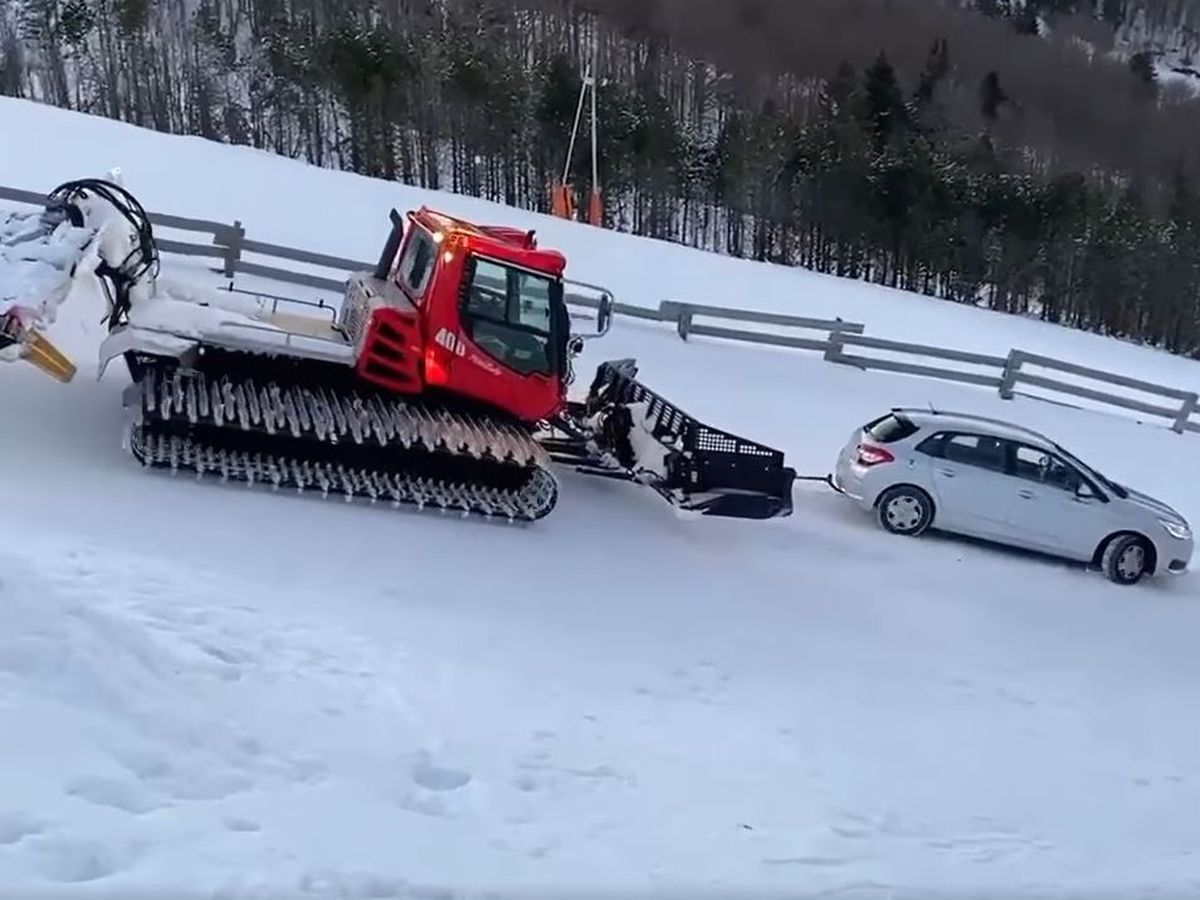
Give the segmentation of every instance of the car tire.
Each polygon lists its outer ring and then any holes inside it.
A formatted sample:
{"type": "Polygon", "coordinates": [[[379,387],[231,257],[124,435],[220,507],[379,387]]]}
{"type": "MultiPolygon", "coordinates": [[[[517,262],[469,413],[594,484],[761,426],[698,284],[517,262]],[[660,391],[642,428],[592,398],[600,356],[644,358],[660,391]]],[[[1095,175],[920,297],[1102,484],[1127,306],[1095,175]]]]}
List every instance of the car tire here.
{"type": "Polygon", "coordinates": [[[889,488],[882,493],[876,503],[876,516],[881,528],[892,534],[913,537],[921,535],[930,527],[934,514],[933,502],[927,493],[919,488],[907,485],[902,485],[889,488]]]}
{"type": "Polygon", "coordinates": [[[1101,567],[1105,575],[1113,582],[1122,585],[1132,585],[1138,583],[1148,572],[1151,562],[1151,549],[1144,537],[1133,534],[1126,534],[1115,537],[1107,543],[1101,558],[1101,567]]]}

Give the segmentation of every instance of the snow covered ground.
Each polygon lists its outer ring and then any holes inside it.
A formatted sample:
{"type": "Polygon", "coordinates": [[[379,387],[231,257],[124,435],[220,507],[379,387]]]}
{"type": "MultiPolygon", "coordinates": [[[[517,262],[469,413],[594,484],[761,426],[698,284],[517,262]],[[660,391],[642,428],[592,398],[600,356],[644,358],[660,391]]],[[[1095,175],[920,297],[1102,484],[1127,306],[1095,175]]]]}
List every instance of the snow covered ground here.
{"type": "MultiPolygon", "coordinates": [[[[684,520],[635,487],[564,474],[560,508],[538,527],[516,528],[158,476],[140,471],[119,446],[121,366],[93,380],[100,308],[67,308],[51,336],[81,364],[81,375],[66,387],[21,364],[0,368],[0,821],[0,882],[13,894],[357,897],[701,892],[892,897],[974,890],[1013,896],[1200,891],[1200,653],[1200,584],[1192,575],[1123,589],[1070,565],[946,539],[892,539],[826,491],[798,487],[794,517],[765,523],[684,520]]],[[[871,333],[1001,353],[1015,345],[1182,387],[1200,384],[1198,364],[1087,335],[798,271],[739,262],[193,140],[0,99],[0,132],[28,138],[0,143],[0,182],[39,190],[119,164],[147,208],[246,224],[251,236],[367,259],[377,254],[389,207],[429,203],[497,221],[536,225],[545,242],[566,250],[574,277],[613,285],[619,299],[652,306],[669,297],[865,320],[871,333]]],[[[582,382],[600,359],[637,355],[646,381],[698,416],[783,448],[799,471],[825,473],[851,430],[889,405],[924,402],[1009,417],[1050,431],[1112,476],[1164,498],[1200,523],[1200,490],[1192,476],[1200,438],[1111,416],[935,382],[829,366],[814,355],[677,337],[657,326],[621,320],[584,358],[582,382]]]]}

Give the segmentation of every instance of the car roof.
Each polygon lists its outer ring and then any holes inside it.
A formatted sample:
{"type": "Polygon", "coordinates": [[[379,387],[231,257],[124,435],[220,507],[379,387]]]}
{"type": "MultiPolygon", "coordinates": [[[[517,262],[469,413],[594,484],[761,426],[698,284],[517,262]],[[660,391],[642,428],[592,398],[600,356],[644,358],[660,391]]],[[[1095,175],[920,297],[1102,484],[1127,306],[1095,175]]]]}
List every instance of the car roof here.
{"type": "Polygon", "coordinates": [[[1058,444],[1044,434],[1012,422],[966,413],[925,408],[908,408],[898,407],[891,410],[893,414],[902,415],[918,427],[940,430],[955,430],[1044,445],[1051,448],[1060,449],[1058,444]]]}

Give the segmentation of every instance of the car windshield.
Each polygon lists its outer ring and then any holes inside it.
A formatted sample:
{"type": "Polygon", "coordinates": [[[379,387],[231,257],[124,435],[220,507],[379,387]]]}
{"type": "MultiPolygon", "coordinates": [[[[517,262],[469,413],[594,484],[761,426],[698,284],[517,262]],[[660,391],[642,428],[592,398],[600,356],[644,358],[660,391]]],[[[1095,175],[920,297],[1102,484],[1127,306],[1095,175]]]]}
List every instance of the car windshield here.
{"type": "Polygon", "coordinates": [[[504,365],[523,374],[555,374],[559,369],[555,323],[555,308],[561,304],[562,284],[547,276],[489,259],[475,257],[462,308],[463,324],[469,338],[483,351],[504,365]]]}
{"type": "Polygon", "coordinates": [[[1123,499],[1128,498],[1128,491],[1121,485],[1113,481],[1098,471],[1090,470],[1101,482],[1104,485],[1123,499]]]}
{"type": "Polygon", "coordinates": [[[1105,487],[1123,499],[1128,498],[1128,492],[1124,487],[1110,479],[1093,467],[1087,464],[1060,446],[1054,445],[1056,450],[1075,465],[1096,478],[1105,487]]]}

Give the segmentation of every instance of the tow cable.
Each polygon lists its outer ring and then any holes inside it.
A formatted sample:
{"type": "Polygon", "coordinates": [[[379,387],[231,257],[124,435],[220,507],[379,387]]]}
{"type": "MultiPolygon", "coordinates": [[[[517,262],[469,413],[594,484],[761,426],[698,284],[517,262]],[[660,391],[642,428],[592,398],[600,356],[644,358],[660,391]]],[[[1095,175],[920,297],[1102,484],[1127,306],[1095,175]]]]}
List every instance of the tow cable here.
{"type": "Polygon", "coordinates": [[[797,482],[815,482],[824,483],[833,490],[841,494],[841,491],[835,483],[832,474],[820,475],[797,475],[794,480],[797,482]]]}

